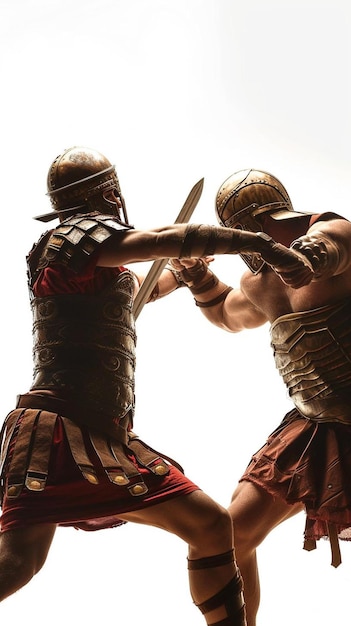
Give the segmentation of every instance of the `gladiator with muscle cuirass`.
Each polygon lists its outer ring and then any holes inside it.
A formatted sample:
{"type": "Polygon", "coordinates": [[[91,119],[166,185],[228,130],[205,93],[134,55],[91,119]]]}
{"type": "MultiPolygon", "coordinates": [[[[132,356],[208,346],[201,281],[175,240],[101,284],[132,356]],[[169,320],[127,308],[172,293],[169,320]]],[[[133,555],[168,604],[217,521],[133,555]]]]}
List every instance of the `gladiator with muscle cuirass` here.
{"type": "MultiPolygon", "coordinates": [[[[273,497],[292,505],[300,503],[307,512],[303,547],[310,551],[315,548],[317,539],[329,537],[332,550],[332,563],[336,568],[341,561],[338,538],[349,539],[351,524],[351,491],[350,487],[351,459],[350,431],[351,423],[351,305],[349,291],[345,284],[345,295],[327,305],[283,314],[272,322],[270,332],[275,364],[295,406],[269,435],[264,443],[253,455],[239,482],[249,481],[273,497]]],[[[254,232],[262,230],[307,258],[311,264],[315,280],[339,275],[343,271],[342,248],[327,228],[310,228],[318,223],[346,219],[333,212],[315,213],[295,211],[288,193],[281,181],[268,172],[252,169],[237,171],[223,182],[216,195],[216,212],[219,223],[227,227],[254,232]]],[[[261,254],[241,254],[251,273],[258,274],[263,271],[265,263],[261,254]]],[[[308,308],[308,294],[303,301],[308,308]]],[[[321,281],[321,290],[327,288],[321,281]]]]}

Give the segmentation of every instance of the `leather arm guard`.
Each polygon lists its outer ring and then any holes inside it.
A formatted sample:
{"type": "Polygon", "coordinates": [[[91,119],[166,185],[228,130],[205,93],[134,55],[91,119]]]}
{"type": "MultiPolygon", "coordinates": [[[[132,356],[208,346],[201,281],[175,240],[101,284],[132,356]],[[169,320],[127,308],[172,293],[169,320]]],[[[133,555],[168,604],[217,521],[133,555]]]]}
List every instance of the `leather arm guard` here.
{"type": "Polygon", "coordinates": [[[291,244],[291,248],[304,255],[310,263],[314,273],[314,278],[327,278],[335,274],[340,264],[340,253],[337,244],[329,237],[325,234],[320,232],[315,232],[311,235],[305,235],[297,239],[291,244]]]}
{"type": "Polygon", "coordinates": [[[310,283],[314,276],[313,270],[307,257],[298,252],[276,242],[268,235],[262,232],[254,233],[237,229],[223,228],[192,224],[187,226],[177,258],[204,257],[219,254],[234,254],[257,253],[279,276],[285,284],[295,289],[310,283]]]}
{"type": "MultiPolygon", "coordinates": [[[[294,288],[298,288],[311,282],[314,276],[309,260],[299,252],[274,241],[270,236],[262,232],[254,233],[237,229],[224,229],[228,232],[223,233],[223,229],[217,230],[208,226],[189,225],[184,238],[179,257],[204,256],[216,254],[231,254],[258,253],[261,257],[279,276],[285,284],[294,288]],[[198,238],[202,240],[203,248],[200,255],[194,254],[194,247],[198,238]]],[[[192,288],[197,285],[192,284],[192,288]]]]}
{"type": "Polygon", "coordinates": [[[198,259],[194,266],[185,269],[180,272],[182,279],[191,292],[195,297],[195,301],[196,305],[201,308],[208,308],[216,305],[224,301],[229,292],[232,291],[232,287],[223,285],[221,291],[215,295],[212,299],[205,301],[199,301],[196,297],[199,294],[203,294],[211,290],[219,284],[219,280],[202,259],[198,259]]]}
{"type": "Polygon", "coordinates": [[[294,250],[274,241],[271,237],[264,233],[257,233],[257,237],[261,238],[262,242],[261,247],[258,251],[263,259],[281,279],[286,285],[296,289],[308,284],[313,280],[314,276],[313,268],[307,256],[302,254],[299,250],[294,250]]]}
{"type": "Polygon", "coordinates": [[[308,260],[301,255],[287,247],[274,241],[270,236],[263,232],[254,233],[237,229],[228,229],[219,228],[203,225],[196,225],[192,224],[187,226],[179,254],[179,258],[186,257],[204,257],[217,254],[230,254],[259,253],[264,261],[272,266],[309,266],[308,260]],[[194,252],[194,247],[200,243],[202,247],[200,252],[194,252]]]}
{"type": "Polygon", "coordinates": [[[176,289],[187,286],[186,282],[183,280],[181,271],[177,270],[169,263],[165,266],[165,269],[171,272],[177,284],[176,289]]]}

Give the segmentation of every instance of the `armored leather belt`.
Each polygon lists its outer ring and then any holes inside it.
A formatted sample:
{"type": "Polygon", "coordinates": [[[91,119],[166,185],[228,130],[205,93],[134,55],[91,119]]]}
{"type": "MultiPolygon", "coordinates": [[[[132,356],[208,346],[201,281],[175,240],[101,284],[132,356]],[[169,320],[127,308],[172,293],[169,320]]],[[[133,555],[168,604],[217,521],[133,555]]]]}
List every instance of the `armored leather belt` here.
{"type": "Polygon", "coordinates": [[[92,429],[103,433],[117,440],[122,443],[126,444],[128,440],[128,435],[127,433],[128,427],[131,423],[131,412],[127,413],[118,423],[113,422],[111,417],[104,413],[90,412],[77,406],[70,402],[53,396],[41,394],[26,394],[17,396],[17,408],[28,408],[49,411],[68,418],[80,426],[84,425],[92,429]]]}

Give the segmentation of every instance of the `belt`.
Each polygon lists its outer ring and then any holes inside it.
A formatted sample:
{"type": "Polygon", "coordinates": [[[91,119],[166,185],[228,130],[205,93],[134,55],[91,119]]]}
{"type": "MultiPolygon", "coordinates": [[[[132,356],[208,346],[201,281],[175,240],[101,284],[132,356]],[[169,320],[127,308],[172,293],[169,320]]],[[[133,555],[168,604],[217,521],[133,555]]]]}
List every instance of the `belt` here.
{"type": "Polygon", "coordinates": [[[17,408],[28,408],[48,411],[66,417],[79,425],[83,425],[96,431],[101,432],[110,436],[125,444],[128,442],[128,428],[131,424],[131,409],[116,424],[113,417],[103,412],[97,411],[92,411],[83,407],[78,407],[75,404],[57,397],[41,394],[25,394],[17,396],[17,408]]]}

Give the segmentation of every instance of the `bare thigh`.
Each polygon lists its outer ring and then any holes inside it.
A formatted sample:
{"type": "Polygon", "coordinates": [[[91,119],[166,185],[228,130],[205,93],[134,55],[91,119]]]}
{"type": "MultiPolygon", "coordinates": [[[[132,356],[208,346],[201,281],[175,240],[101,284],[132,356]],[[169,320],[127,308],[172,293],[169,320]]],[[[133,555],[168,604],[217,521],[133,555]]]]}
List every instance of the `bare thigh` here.
{"type": "Polygon", "coordinates": [[[0,533],[0,561],[11,558],[14,567],[23,565],[34,573],[40,570],[46,559],[56,528],[56,524],[43,524],[15,530],[10,530],[0,533]]]}
{"type": "Polygon", "coordinates": [[[198,490],[184,496],[180,496],[163,503],[118,516],[123,520],[154,526],[175,534],[185,541],[195,550],[201,546],[201,551],[205,547],[208,554],[215,553],[229,549],[232,541],[232,528],[230,517],[226,509],[214,501],[202,491],[198,490]]]}
{"type": "Polygon", "coordinates": [[[261,543],[271,530],[284,521],[303,510],[303,505],[299,503],[291,505],[286,503],[283,499],[273,496],[260,487],[248,481],[241,481],[233,495],[231,504],[228,509],[233,521],[234,527],[235,544],[246,543],[250,543],[251,547],[255,548],[261,543]]]}

